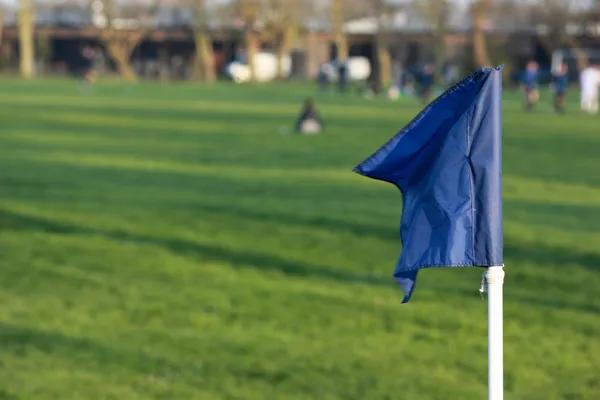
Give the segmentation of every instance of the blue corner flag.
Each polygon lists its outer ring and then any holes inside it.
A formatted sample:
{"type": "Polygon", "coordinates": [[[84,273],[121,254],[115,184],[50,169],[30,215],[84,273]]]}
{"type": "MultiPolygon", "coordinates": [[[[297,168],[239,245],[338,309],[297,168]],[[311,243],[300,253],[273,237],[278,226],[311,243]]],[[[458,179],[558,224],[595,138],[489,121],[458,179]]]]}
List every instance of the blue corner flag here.
{"type": "Polygon", "coordinates": [[[486,267],[503,265],[501,125],[501,90],[502,66],[495,69],[487,68],[477,71],[449,89],[424,109],[419,115],[382,147],[353,170],[359,174],[396,185],[404,195],[400,231],[403,249],[393,276],[406,294],[402,303],[408,302],[413,292],[418,270],[435,267],[486,267]]]}

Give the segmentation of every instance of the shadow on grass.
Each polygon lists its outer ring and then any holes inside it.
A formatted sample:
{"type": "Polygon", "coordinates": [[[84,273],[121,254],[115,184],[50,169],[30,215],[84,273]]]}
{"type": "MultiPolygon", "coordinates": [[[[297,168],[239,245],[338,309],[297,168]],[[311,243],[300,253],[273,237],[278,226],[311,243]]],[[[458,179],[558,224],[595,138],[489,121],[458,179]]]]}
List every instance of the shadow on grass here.
{"type": "MultiPolygon", "coordinates": [[[[291,276],[330,280],[336,282],[369,284],[396,287],[392,279],[353,273],[323,265],[299,262],[261,253],[255,253],[219,246],[202,244],[180,238],[158,237],[134,234],[122,231],[109,231],[80,227],[55,221],[25,215],[5,210],[0,210],[0,230],[27,230],[69,235],[99,235],[116,241],[145,244],[160,247],[179,255],[199,260],[207,260],[221,262],[237,267],[246,266],[262,270],[276,271],[291,276]]],[[[524,262],[532,262],[542,267],[556,269],[564,267],[569,264],[575,264],[592,271],[599,271],[600,261],[600,254],[538,244],[525,244],[509,239],[505,243],[506,264],[517,265],[524,262]]],[[[311,219],[292,215],[267,215],[282,224],[303,224],[309,227],[327,227],[340,230],[349,230],[390,239],[390,231],[370,225],[317,217],[311,219]]],[[[584,305],[556,299],[541,298],[513,293],[513,300],[541,306],[559,309],[570,309],[587,312],[599,312],[600,307],[592,304],[584,305]]],[[[472,296],[472,291],[467,292],[461,288],[440,281],[437,289],[472,296]]],[[[257,212],[247,214],[239,209],[235,213],[239,216],[251,215],[259,219],[262,214],[257,212]]],[[[390,260],[390,275],[395,261],[390,260]]]]}
{"type": "MultiPolygon", "coordinates": [[[[600,305],[580,302],[576,303],[554,298],[553,299],[541,297],[534,297],[533,295],[513,294],[508,290],[505,295],[505,301],[513,301],[520,304],[528,304],[554,310],[574,310],[594,314],[600,314],[600,305]]],[[[596,336],[597,332],[593,334],[596,336]]]]}
{"type": "MultiPolygon", "coordinates": [[[[212,122],[221,122],[226,121],[227,125],[242,125],[241,120],[246,128],[253,125],[269,125],[286,124],[293,125],[302,107],[304,99],[292,102],[280,102],[279,105],[285,105],[285,108],[273,109],[272,102],[263,102],[253,99],[253,106],[260,105],[264,107],[249,110],[229,101],[219,101],[213,102],[209,105],[203,102],[196,104],[192,103],[189,108],[177,109],[165,107],[159,104],[147,104],[142,108],[132,107],[99,106],[101,105],[88,106],[56,104],[28,104],[27,115],[34,120],[41,121],[48,117],[37,113],[55,112],[55,114],[76,115],[87,115],[94,118],[105,117],[108,121],[112,118],[125,117],[132,120],[146,121],[150,120],[161,121],[173,121],[202,125],[207,121],[212,122]]],[[[327,123],[337,129],[354,128],[362,126],[373,127],[372,117],[367,117],[353,113],[341,113],[337,111],[325,116],[327,123]]],[[[396,120],[397,116],[395,112],[391,110],[389,116],[379,114],[379,123],[386,122],[398,130],[404,125],[402,121],[399,125],[396,120]]],[[[23,109],[18,105],[9,110],[17,113],[23,113],[23,109]]],[[[413,114],[407,113],[403,116],[407,123],[413,114]]],[[[391,130],[390,135],[396,133],[391,130]]]]}
{"type": "MultiPolygon", "coordinates": [[[[152,354],[144,350],[135,351],[110,347],[93,340],[86,338],[71,337],[55,331],[46,331],[38,329],[10,324],[0,323],[0,353],[8,353],[18,357],[27,357],[33,352],[41,352],[55,358],[67,360],[79,369],[95,371],[105,374],[109,370],[115,375],[123,370],[145,375],[146,379],[153,380],[159,379],[185,381],[199,387],[206,384],[206,374],[223,373],[235,374],[236,378],[244,377],[250,379],[275,384],[291,378],[290,374],[286,372],[264,370],[258,365],[249,368],[243,365],[232,365],[220,366],[212,360],[210,350],[203,356],[190,357],[186,360],[177,361],[152,354]],[[224,372],[216,372],[221,368],[224,372]]],[[[13,400],[17,399],[0,390],[0,400],[6,399],[13,400]]],[[[235,351],[235,344],[233,348],[225,347],[223,351],[235,351]]]]}
{"type": "MultiPolygon", "coordinates": [[[[349,282],[381,283],[382,279],[365,276],[355,275],[328,267],[309,266],[301,263],[263,254],[238,251],[234,248],[229,248],[202,244],[183,239],[137,235],[122,231],[107,231],[85,228],[41,218],[29,216],[5,210],[0,210],[0,228],[14,230],[35,230],[61,234],[102,235],[118,241],[150,244],[160,246],[180,254],[201,256],[206,259],[238,265],[250,265],[264,269],[278,270],[289,275],[308,276],[314,275],[349,282]]],[[[576,264],[593,271],[600,271],[600,254],[582,251],[575,251],[571,248],[550,246],[538,243],[528,245],[510,238],[505,238],[504,252],[507,262],[530,262],[544,266],[576,264]]],[[[288,214],[273,214],[232,208],[227,204],[221,211],[241,217],[276,221],[283,224],[293,224],[316,228],[323,228],[355,233],[361,235],[370,235],[386,240],[398,240],[392,229],[361,223],[323,217],[304,217],[288,214]]],[[[205,206],[203,209],[215,211],[222,208],[215,206],[205,206]]]]}
{"type": "MultiPolygon", "coordinates": [[[[264,212],[237,207],[228,204],[223,206],[217,205],[195,205],[194,208],[202,212],[213,212],[234,215],[238,217],[287,224],[291,224],[314,228],[337,230],[363,236],[373,236],[383,240],[399,241],[399,222],[390,221],[389,226],[384,227],[373,224],[361,223],[350,220],[343,220],[317,216],[313,217],[279,213],[264,212]]],[[[576,251],[566,247],[553,247],[541,244],[526,244],[505,236],[504,250],[505,258],[509,261],[529,261],[541,265],[553,265],[578,264],[590,270],[600,271],[600,254],[588,252],[576,251]]],[[[575,210],[583,210],[583,214],[577,214],[583,217],[598,214],[597,208],[590,210],[586,207],[574,206],[550,206],[546,207],[542,206],[538,213],[546,212],[545,216],[551,217],[550,213],[558,211],[571,213],[575,210]]],[[[537,208],[536,204],[529,203],[530,208],[537,208]]],[[[534,219],[541,224],[542,219],[534,219]]],[[[535,217],[529,216],[531,222],[535,217]]]]}
{"type": "MultiPolygon", "coordinates": [[[[555,296],[557,292],[545,293],[533,293],[525,294],[519,287],[515,288],[509,280],[505,284],[504,297],[505,309],[510,307],[519,310],[523,305],[548,309],[552,310],[573,311],[594,314],[600,313],[600,303],[593,304],[589,302],[579,301],[571,301],[566,298],[563,299],[550,296],[555,296]]],[[[438,281],[435,285],[436,291],[443,292],[445,298],[451,295],[474,300],[487,301],[486,296],[482,298],[476,286],[477,282],[472,282],[468,284],[471,287],[459,287],[449,282],[442,282],[438,281]]],[[[438,299],[438,297],[430,295],[429,298],[438,299]]],[[[595,332],[589,335],[594,337],[598,334],[595,332]]],[[[416,298],[420,295],[417,293],[416,298]]]]}
{"type": "Polygon", "coordinates": [[[118,241],[153,245],[161,247],[180,255],[201,259],[221,262],[235,266],[249,266],[260,269],[277,271],[292,276],[323,278],[342,282],[393,285],[393,280],[364,275],[355,274],[325,266],[306,264],[265,254],[240,251],[233,248],[202,244],[183,239],[137,235],[122,231],[112,231],[96,230],[25,215],[4,210],[0,210],[0,230],[18,230],[41,231],[50,233],[63,234],[102,236],[118,241]]]}
{"type": "Polygon", "coordinates": [[[7,392],[1,389],[0,390],[0,400],[17,400],[20,398],[7,392]]]}
{"type": "MultiPolygon", "coordinates": [[[[541,141],[539,137],[531,136],[509,135],[503,138],[504,148],[504,153],[510,158],[511,162],[505,164],[505,174],[513,176],[521,176],[543,181],[555,181],[571,184],[582,184],[596,186],[600,185],[600,177],[597,160],[597,142],[585,137],[561,134],[546,137],[541,141]]],[[[543,128],[540,132],[544,132],[543,128]]]]}
{"type": "Polygon", "coordinates": [[[279,212],[263,211],[247,208],[240,207],[230,203],[221,205],[215,204],[197,204],[189,206],[195,211],[203,213],[215,213],[238,217],[238,218],[251,219],[261,222],[277,223],[284,225],[295,225],[310,228],[325,229],[335,231],[339,231],[360,236],[372,236],[383,240],[398,241],[400,240],[399,226],[400,222],[399,218],[393,220],[386,226],[357,222],[351,219],[339,219],[322,216],[313,216],[283,213],[279,212]]]}
{"type": "Polygon", "coordinates": [[[183,371],[188,371],[194,365],[180,365],[162,357],[152,356],[141,351],[136,352],[113,349],[86,338],[70,337],[57,332],[47,331],[3,323],[0,326],[0,352],[11,353],[18,357],[25,357],[33,350],[56,356],[64,355],[65,357],[83,367],[94,365],[100,366],[104,365],[117,366],[141,373],[148,374],[166,375],[183,371]]]}
{"type": "Polygon", "coordinates": [[[527,224],[552,227],[569,231],[592,232],[600,232],[600,207],[591,205],[565,204],[554,204],[538,202],[511,200],[504,200],[504,217],[509,220],[518,221],[523,224],[527,224]]]}

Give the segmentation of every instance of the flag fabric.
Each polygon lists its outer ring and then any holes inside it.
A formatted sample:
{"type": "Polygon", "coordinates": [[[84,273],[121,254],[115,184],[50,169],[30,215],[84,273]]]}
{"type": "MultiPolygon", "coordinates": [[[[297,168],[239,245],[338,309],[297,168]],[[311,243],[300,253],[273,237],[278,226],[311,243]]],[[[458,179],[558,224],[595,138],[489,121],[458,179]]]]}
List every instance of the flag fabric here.
{"type": "Polygon", "coordinates": [[[400,235],[403,248],[393,276],[404,292],[404,303],[408,302],[414,290],[418,269],[438,267],[486,267],[503,265],[502,189],[501,118],[502,66],[478,70],[449,89],[429,105],[403,129],[377,151],[353,169],[359,174],[396,185],[402,193],[403,205],[400,227],[400,235]]]}

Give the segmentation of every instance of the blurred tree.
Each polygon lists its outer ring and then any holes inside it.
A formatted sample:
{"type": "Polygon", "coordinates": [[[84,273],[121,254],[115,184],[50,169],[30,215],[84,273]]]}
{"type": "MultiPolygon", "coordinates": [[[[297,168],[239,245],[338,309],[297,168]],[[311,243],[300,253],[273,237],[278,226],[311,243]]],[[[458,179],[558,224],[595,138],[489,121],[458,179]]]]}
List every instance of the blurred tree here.
{"type": "Polygon", "coordinates": [[[149,4],[144,4],[138,1],[127,3],[127,6],[118,4],[116,0],[97,0],[102,4],[106,21],[105,25],[100,32],[100,37],[106,45],[107,49],[115,63],[120,74],[126,81],[133,81],[137,80],[137,75],[135,71],[131,66],[130,59],[133,52],[141,40],[153,27],[154,13],[157,6],[157,0],[149,4]]]}
{"type": "Polygon", "coordinates": [[[391,62],[392,62],[389,49],[389,32],[390,26],[393,16],[394,8],[390,6],[386,0],[373,0],[373,6],[374,16],[377,22],[376,43],[376,47],[378,71],[377,75],[380,87],[388,87],[391,83],[391,62]]]}
{"type": "Polygon", "coordinates": [[[346,0],[332,0],[331,15],[331,20],[334,33],[335,41],[337,52],[337,57],[340,62],[345,62],[348,57],[348,45],[346,36],[344,30],[346,0]]]}
{"type": "Polygon", "coordinates": [[[479,68],[491,66],[491,62],[484,30],[487,21],[490,16],[491,10],[491,0],[476,0],[473,4],[471,8],[472,36],[473,50],[473,54],[475,66],[479,68]]]}
{"type": "Polygon", "coordinates": [[[274,43],[278,62],[278,79],[284,79],[283,59],[290,55],[292,49],[298,39],[300,34],[301,16],[300,4],[302,0],[265,0],[265,28],[269,39],[274,43]]]}
{"type": "Polygon", "coordinates": [[[260,48],[260,38],[258,26],[260,16],[262,9],[262,5],[260,0],[238,0],[238,14],[242,16],[244,23],[246,54],[247,61],[250,72],[250,80],[254,81],[255,74],[253,61],[256,54],[260,48]]]}
{"type": "Polygon", "coordinates": [[[44,73],[48,72],[52,59],[53,54],[53,50],[51,40],[49,36],[45,35],[37,38],[35,42],[35,49],[36,59],[38,66],[38,73],[44,74],[44,73]]]}
{"type": "Polygon", "coordinates": [[[442,79],[442,71],[446,58],[446,49],[445,40],[448,33],[449,23],[449,19],[451,12],[451,0],[415,0],[417,6],[420,10],[421,13],[431,25],[433,30],[435,54],[435,63],[436,67],[435,76],[435,80],[439,83],[442,79]]]}
{"type": "Polygon", "coordinates": [[[4,24],[5,12],[5,8],[0,5],[0,70],[5,69],[10,62],[10,59],[13,53],[12,46],[8,45],[9,46],[3,45],[2,41],[3,37],[4,24]]]}
{"type": "Polygon", "coordinates": [[[34,66],[35,62],[34,47],[34,14],[33,5],[31,0],[19,0],[18,22],[19,30],[20,67],[21,76],[27,79],[33,77],[35,74],[35,70],[34,66]]]}
{"type": "Polygon", "coordinates": [[[581,33],[578,28],[581,28],[582,17],[586,13],[578,10],[579,0],[542,0],[533,7],[531,15],[534,26],[538,27],[539,33],[538,37],[540,42],[550,56],[555,50],[562,48],[568,48],[573,50],[576,54],[578,68],[583,68],[587,63],[586,54],[580,50],[580,45],[578,37],[581,33]]]}
{"type": "Polygon", "coordinates": [[[122,77],[128,81],[133,81],[137,80],[137,74],[130,64],[131,54],[143,36],[142,32],[136,31],[124,31],[112,28],[101,31],[100,37],[105,43],[110,54],[116,65],[117,69],[122,77]]]}
{"type": "Polygon", "coordinates": [[[5,10],[3,6],[1,4],[0,6],[0,49],[2,46],[2,41],[4,26],[5,10]]]}
{"type": "Polygon", "coordinates": [[[212,82],[216,79],[215,62],[212,39],[208,31],[207,22],[207,7],[206,0],[194,0],[195,26],[195,46],[194,79],[203,82],[208,83],[212,82]]]}
{"type": "MultiPolygon", "coordinates": [[[[580,25],[577,33],[581,36],[589,38],[593,38],[590,44],[590,40],[586,44],[586,46],[593,47],[598,43],[598,36],[600,36],[600,0],[590,0],[589,7],[586,7],[576,10],[576,16],[575,21],[580,25]]],[[[588,62],[586,55],[582,52],[576,52],[579,67],[585,66],[588,62]]],[[[582,41],[576,40],[572,45],[578,48],[582,47],[582,41]]],[[[567,32],[568,35],[571,32],[567,32]]]]}

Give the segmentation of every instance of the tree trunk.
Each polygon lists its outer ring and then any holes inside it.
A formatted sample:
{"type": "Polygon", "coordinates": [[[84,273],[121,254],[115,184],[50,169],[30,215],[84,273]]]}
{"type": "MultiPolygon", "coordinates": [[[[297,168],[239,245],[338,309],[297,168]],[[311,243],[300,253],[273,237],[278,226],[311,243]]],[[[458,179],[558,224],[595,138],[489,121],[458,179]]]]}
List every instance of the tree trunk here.
{"type": "Polygon", "coordinates": [[[568,46],[575,51],[575,55],[577,67],[580,71],[586,68],[588,64],[588,59],[586,54],[580,50],[580,45],[577,39],[568,36],[564,36],[568,46]]]}
{"type": "Polygon", "coordinates": [[[250,82],[255,82],[255,76],[254,59],[256,54],[260,48],[260,33],[257,29],[256,23],[261,14],[261,12],[263,5],[261,0],[238,0],[241,6],[241,11],[246,23],[245,30],[245,40],[247,61],[250,74],[250,82]]]}
{"type": "Polygon", "coordinates": [[[255,75],[254,60],[255,56],[259,49],[259,45],[260,39],[258,34],[252,26],[247,29],[246,34],[246,45],[247,61],[250,73],[250,81],[253,82],[255,81],[255,75]]]}
{"type": "Polygon", "coordinates": [[[385,88],[391,86],[391,57],[387,46],[378,49],[378,56],[379,72],[380,82],[381,88],[385,88]]]}
{"type": "Polygon", "coordinates": [[[389,50],[387,38],[387,33],[384,29],[380,24],[379,30],[376,36],[376,45],[377,59],[378,71],[377,76],[378,78],[378,82],[382,88],[388,87],[391,83],[391,56],[389,50]]]}
{"type": "Polygon", "coordinates": [[[196,23],[195,48],[194,78],[199,81],[207,83],[214,82],[216,77],[214,55],[212,43],[212,40],[206,31],[206,21],[205,0],[196,0],[196,23]]]}
{"type": "Polygon", "coordinates": [[[284,59],[288,52],[286,40],[287,28],[283,28],[283,32],[276,34],[276,38],[275,43],[276,41],[277,73],[277,80],[281,81],[285,79],[284,63],[284,59]]]}
{"type": "Polygon", "coordinates": [[[434,81],[443,85],[443,76],[442,72],[445,61],[446,51],[445,41],[447,33],[447,26],[449,10],[449,5],[447,0],[441,0],[437,16],[437,20],[435,36],[435,77],[434,81]]]}
{"type": "Polygon", "coordinates": [[[377,0],[375,10],[378,24],[376,36],[376,45],[378,69],[378,82],[381,88],[388,87],[391,83],[391,58],[389,50],[388,35],[387,27],[385,23],[385,8],[383,0],[377,0]]]}
{"type": "Polygon", "coordinates": [[[333,0],[332,9],[332,22],[334,30],[335,40],[337,52],[337,57],[338,61],[343,62],[347,61],[348,57],[348,45],[346,36],[343,29],[344,21],[344,0],[333,0]]]}
{"type": "Polygon", "coordinates": [[[137,80],[137,75],[133,69],[130,64],[130,57],[133,50],[128,44],[116,41],[109,41],[107,45],[110,54],[115,62],[118,71],[121,76],[127,81],[132,82],[137,80]]]}
{"type": "Polygon", "coordinates": [[[472,35],[474,61],[476,66],[480,67],[487,67],[491,66],[491,63],[487,47],[487,44],[484,31],[485,18],[490,10],[490,0],[478,0],[474,5],[472,11],[472,22],[473,30],[472,35]]]}
{"type": "Polygon", "coordinates": [[[285,79],[284,60],[286,57],[290,56],[291,51],[297,38],[297,25],[293,22],[291,22],[285,26],[281,35],[278,39],[277,53],[278,71],[278,79],[281,80],[285,79]]]}
{"type": "Polygon", "coordinates": [[[159,43],[157,58],[158,58],[159,69],[158,74],[159,79],[161,82],[165,82],[169,81],[170,77],[170,72],[168,66],[168,52],[166,48],[164,43],[159,43]]]}
{"type": "Polygon", "coordinates": [[[281,81],[285,78],[284,63],[284,59],[289,56],[294,46],[299,39],[300,27],[299,17],[302,0],[290,0],[279,5],[287,9],[283,11],[285,16],[286,15],[282,29],[278,50],[278,77],[281,81]]]}
{"type": "Polygon", "coordinates": [[[131,54],[143,36],[142,32],[136,31],[123,31],[111,29],[101,32],[101,37],[106,44],[109,52],[116,65],[118,72],[126,81],[133,82],[137,80],[137,74],[130,64],[131,54]]]}
{"type": "Polygon", "coordinates": [[[20,73],[25,79],[32,78],[35,74],[34,61],[34,31],[33,8],[30,0],[20,0],[18,21],[19,29],[20,62],[20,73]]]}
{"type": "Polygon", "coordinates": [[[1,5],[0,8],[0,49],[2,46],[2,40],[4,25],[4,21],[5,11],[3,7],[1,5]]]}
{"type": "Polygon", "coordinates": [[[214,54],[212,46],[212,40],[204,31],[200,31],[196,33],[195,42],[196,47],[195,64],[195,79],[205,83],[210,83],[214,82],[216,78],[214,54]]]}
{"type": "Polygon", "coordinates": [[[567,47],[574,50],[575,54],[576,64],[579,71],[583,70],[587,66],[588,62],[586,54],[579,49],[580,45],[576,39],[562,34],[563,33],[554,33],[548,37],[550,38],[540,37],[539,40],[540,43],[544,49],[548,54],[552,54],[556,50],[561,47],[567,47]]]}

